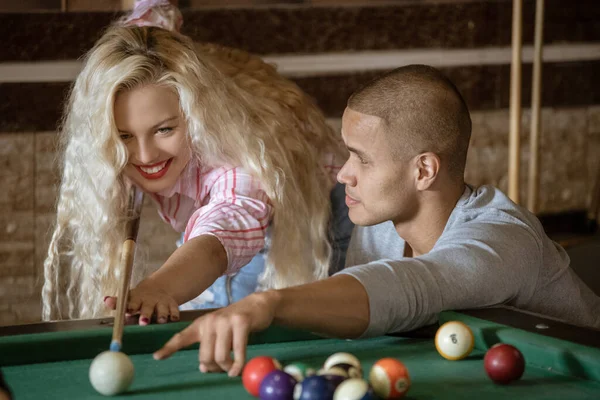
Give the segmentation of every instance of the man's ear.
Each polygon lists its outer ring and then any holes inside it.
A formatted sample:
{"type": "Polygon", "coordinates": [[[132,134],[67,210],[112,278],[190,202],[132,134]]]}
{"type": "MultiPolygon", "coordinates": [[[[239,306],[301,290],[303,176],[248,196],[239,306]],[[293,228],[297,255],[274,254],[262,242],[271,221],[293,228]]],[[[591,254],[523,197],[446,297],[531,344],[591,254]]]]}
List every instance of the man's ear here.
{"type": "Polygon", "coordinates": [[[430,152],[419,154],[415,159],[416,165],[415,164],[416,172],[416,186],[417,190],[422,191],[429,189],[436,180],[440,170],[441,164],[440,158],[437,154],[430,152]]]}

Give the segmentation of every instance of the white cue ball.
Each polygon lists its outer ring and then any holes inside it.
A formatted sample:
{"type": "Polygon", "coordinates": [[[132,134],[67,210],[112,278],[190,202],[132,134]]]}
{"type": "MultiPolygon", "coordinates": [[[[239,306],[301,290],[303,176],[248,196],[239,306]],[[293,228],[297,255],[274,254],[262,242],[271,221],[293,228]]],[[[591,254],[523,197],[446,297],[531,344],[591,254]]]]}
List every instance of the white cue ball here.
{"type": "Polygon", "coordinates": [[[90,366],[89,373],[89,378],[92,385],[96,391],[105,396],[111,396],[126,391],[132,382],[134,377],[134,366],[128,356],[121,352],[106,351],[99,354],[93,361],[90,366]]]}
{"type": "Polygon", "coordinates": [[[459,321],[449,321],[442,325],[438,330],[435,337],[435,346],[440,355],[449,360],[459,360],[468,356],[474,348],[474,337],[470,328],[465,324],[459,321]]]}

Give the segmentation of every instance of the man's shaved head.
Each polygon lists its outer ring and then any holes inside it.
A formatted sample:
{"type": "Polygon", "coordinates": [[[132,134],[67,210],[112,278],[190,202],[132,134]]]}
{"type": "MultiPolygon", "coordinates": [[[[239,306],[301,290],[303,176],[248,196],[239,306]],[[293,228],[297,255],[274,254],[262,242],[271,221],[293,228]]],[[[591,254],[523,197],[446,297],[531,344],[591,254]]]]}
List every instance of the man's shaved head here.
{"type": "Polygon", "coordinates": [[[459,179],[463,179],[467,153],[471,132],[471,121],[467,105],[455,85],[437,69],[423,65],[411,65],[398,68],[379,77],[354,93],[348,101],[348,107],[357,112],[381,118],[383,128],[390,138],[390,146],[393,152],[403,157],[412,157],[425,152],[434,152],[447,166],[449,174],[459,179]]]}

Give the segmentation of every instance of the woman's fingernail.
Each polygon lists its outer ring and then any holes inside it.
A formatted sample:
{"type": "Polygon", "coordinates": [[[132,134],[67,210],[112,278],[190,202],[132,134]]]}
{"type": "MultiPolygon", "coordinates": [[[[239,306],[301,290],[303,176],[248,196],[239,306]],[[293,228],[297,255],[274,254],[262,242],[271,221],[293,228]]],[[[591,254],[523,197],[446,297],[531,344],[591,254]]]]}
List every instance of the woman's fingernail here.
{"type": "Polygon", "coordinates": [[[159,319],[158,317],[158,322],[161,323],[165,323],[167,321],[166,317],[160,317],[159,319]]]}
{"type": "Polygon", "coordinates": [[[206,367],[202,364],[200,364],[199,369],[202,373],[206,373],[206,367]]]}
{"type": "Polygon", "coordinates": [[[111,296],[105,296],[103,300],[103,302],[107,302],[105,301],[111,296]]]}
{"type": "Polygon", "coordinates": [[[148,324],[150,322],[148,318],[147,317],[143,317],[140,319],[141,323],[146,324],[148,324]]]}
{"type": "Polygon", "coordinates": [[[174,321],[178,321],[179,319],[179,317],[177,316],[171,316],[171,320],[174,321]]]}

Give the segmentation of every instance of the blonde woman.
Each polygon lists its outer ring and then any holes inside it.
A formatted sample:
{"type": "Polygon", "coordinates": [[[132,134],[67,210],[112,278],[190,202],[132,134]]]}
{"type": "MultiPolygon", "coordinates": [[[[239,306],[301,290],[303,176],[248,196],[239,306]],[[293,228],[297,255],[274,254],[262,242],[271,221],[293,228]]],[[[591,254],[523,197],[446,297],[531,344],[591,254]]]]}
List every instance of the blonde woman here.
{"type": "Polygon", "coordinates": [[[72,89],[61,131],[64,158],[56,225],[44,265],[43,319],[86,318],[102,315],[115,306],[119,272],[116,268],[125,231],[127,186],[134,184],[155,202],[162,219],[183,235],[183,243],[156,272],[142,280],[130,293],[127,312],[140,315],[140,324],[146,325],[154,314],[159,323],[179,319],[179,308],[223,307],[261,288],[279,288],[317,280],[340,268],[352,227],[345,208],[343,187],[335,184],[335,176],[345,156],[341,142],[309,99],[292,83],[278,75],[273,67],[244,52],[211,45],[199,45],[177,32],[181,23],[181,13],[166,0],[139,1],[130,15],[108,29],[85,58],[84,66],[72,89]]]}

